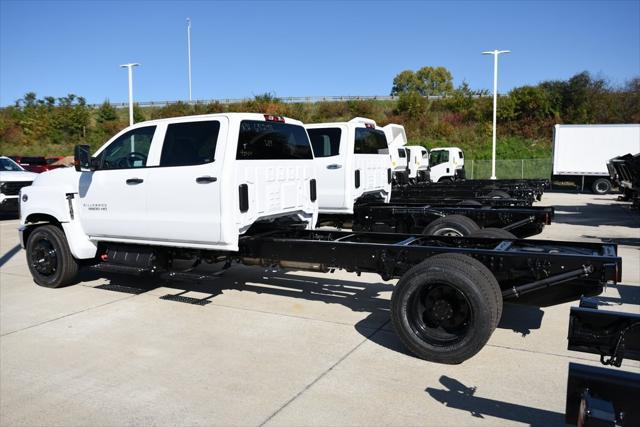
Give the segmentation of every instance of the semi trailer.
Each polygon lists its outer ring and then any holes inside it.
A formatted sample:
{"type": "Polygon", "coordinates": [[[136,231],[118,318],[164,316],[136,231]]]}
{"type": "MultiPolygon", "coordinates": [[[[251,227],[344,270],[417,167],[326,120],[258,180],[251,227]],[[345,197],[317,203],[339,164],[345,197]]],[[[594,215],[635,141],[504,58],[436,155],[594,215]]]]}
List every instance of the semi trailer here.
{"type": "Polygon", "coordinates": [[[302,123],[288,118],[246,113],[229,113],[164,119],[138,123],[117,134],[91,156],[87,145],[75,147],[75,168],[60,169],[38,176],[32,185],[20,190],[20,242],[26,250],[27,264],[36,285],[54,288],[76,283],[79,268],[90,267],[101,271],[180,278],[201,277],[192,272],[201,262],[225,270],[237,263],[273,268],[330,272],[336,269],[378,273],[383,280],[398,279],[390,303],[390,314],[396,332],[408,349],[419,358],[442,363],[460,363],[482,350],[501,318],[503,300],[542,305],[553,305],[602,292],[603,286],[620,281],[621,263],[615,244],[493,238],[471,238],[415,234],[354,232],[314,229],[318,212],[318,188],[311,144],[302,123]]]}

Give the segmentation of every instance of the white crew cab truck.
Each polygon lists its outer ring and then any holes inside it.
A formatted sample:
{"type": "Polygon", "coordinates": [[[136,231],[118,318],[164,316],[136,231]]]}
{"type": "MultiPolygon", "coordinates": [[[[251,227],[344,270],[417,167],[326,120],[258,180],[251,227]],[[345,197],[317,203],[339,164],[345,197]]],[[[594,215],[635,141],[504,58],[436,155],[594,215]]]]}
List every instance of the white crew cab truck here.
{"type": "Polygon", "coordinates": [[[464,155],[462,150],[457,147],[443,147],[430,149],[429,156],[430,178],[432,182],[452,181],[465,178],[464,163],[464,155]]]}
{"type": "Polygon", "coordinates": [[[353,214],[354,203],[360,200],[376,200],[388,202],[391,194],[391,160],[385,132],[373,120],[358,117],[346,122],[310,124],[305,125],[308,132],[314,152],[318,185],[318,206],[320,214],[353,214]]]}
{"type": "Polygon", "coordinates": [[[286,118],[259,114],[230,113],[173,118],[143,122],[124,129],[100,148],[92,159],[78,147],[76,168],[57,169],[37,177],[32,186],[21,190],[21,241],[27,252],[28,265],[37,284],[54,288],[72,281],[82,260],[93,260],[98,256],[107,257],[106,252],[99,252],[100,245],[109,242],[113,257],[117,257],[114,244],[141,245],[141,253],[146,253],[144,247],[156,246],[229,252],[238,250],[239,237],[254,225],[267,222],[281,222],[313,229],[317,220],[316,188],[313,155],[308,136],[301,122],[286,118]]]}

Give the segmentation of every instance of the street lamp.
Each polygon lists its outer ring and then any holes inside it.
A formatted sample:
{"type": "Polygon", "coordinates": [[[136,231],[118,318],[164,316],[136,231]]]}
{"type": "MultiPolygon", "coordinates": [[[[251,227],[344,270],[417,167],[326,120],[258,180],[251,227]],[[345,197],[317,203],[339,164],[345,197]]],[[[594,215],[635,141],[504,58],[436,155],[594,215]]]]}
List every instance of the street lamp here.
{"type": "Polygon", "coordinates": [[[491,179],[494,180],[496,179],[495,167],[496,165],[496,126],[497,118],[496,114],[497,110],[497,89],[498,67],[498,55],[508,53],[511,51],[507,50],[494,50],[492,51],[485,51],[481,53],[484,55],[494,55],[494,69],[493,92],[493,136],[492,159],[492,172],[491,179]]]}
{"type": "Polygon", "coordinates": [[[119,65],[123,68],[128,68],[128,79],[129,101],[129,120],[131,126],[134,122],[133,115],[133,88],[132,83],[133,85],[132,74],[132,68],[141,65],[138,63],[130,63],[126,64],[119,65]]]}
{"type": "Polygon", "coordinates": [[[187,18],[187,27],[188,49],[188,69],[189,91],[189,100],[191,103],[192,99],[192,91],[191,68],[191,22],[190,18],[187,18]]]}

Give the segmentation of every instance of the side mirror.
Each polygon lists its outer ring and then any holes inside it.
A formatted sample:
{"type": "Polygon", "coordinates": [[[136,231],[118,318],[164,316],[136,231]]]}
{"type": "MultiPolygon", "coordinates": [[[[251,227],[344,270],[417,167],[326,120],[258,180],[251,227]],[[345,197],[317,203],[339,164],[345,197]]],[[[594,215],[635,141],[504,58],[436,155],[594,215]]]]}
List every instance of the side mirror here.
{"type": "Polygon", "coordinates": [[[90,146],[88,145],[76,145],[74,149],[74,165],[76,171],[87,171],[91,169],[91,165],[90,146]]]}

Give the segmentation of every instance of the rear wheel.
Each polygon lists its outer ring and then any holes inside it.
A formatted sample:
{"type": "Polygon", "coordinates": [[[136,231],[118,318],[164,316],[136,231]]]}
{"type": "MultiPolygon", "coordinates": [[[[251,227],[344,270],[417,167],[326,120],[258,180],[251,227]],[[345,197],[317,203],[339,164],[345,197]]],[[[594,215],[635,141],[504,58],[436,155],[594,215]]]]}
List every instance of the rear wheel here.
{"type": "Polygon", "coordinates": [[[607,194],[611,191],[612,187],[611,183],[608,179],[604,178],[600,178],[596,180],[595,180],[592,185],[592,190],[594,194],[602,195],[606,195],[607,194]]]}
{"type": "Polygon", "coordinates": [[[394,290],[391,301],[391,316],[394,327],[401,340],[414,354],[423,359],[440,363],[455,364],[461,363],[474,355],[486,344],[497,324],[498,309],[495,295],[497,282],[487,280],[486,276],[473,267],[467,261],[444,256],[432,257],[413,267],[401,278],[394,290]]]}
{"type": "Polygon", "coordinates": [[[517,236],[510,232],[501,228],[487,227],[488,228],[481,229],[469,235],[469,237],[488,238],[517,239],[517,236]]]}
{"type": "Polygon", "coordinates": [[[51,225],[45,225],[37,228],[29,235],[26,245],[26,256],[29,269],[36,284],[44,287],[55,288],[70,284],[75,280],[80,266],[71,253],[65,236],[62,230],[55,226],[51,225]]]}
{"type": "Polygon", "coordinates": [[[467,236],[481,228],[471,219],[462,215],[447,215],[449,216],[442,217],[435,220],[425,227],[422,233],[426,235],[447,236],[467,236]]]}
{"type": "Polygon", "coordinates": [[[487,195],[487,197],[494,199],[506,199],[511,198],[509,194],[507,192],[500,190],[491,190],[487,195]]]}

